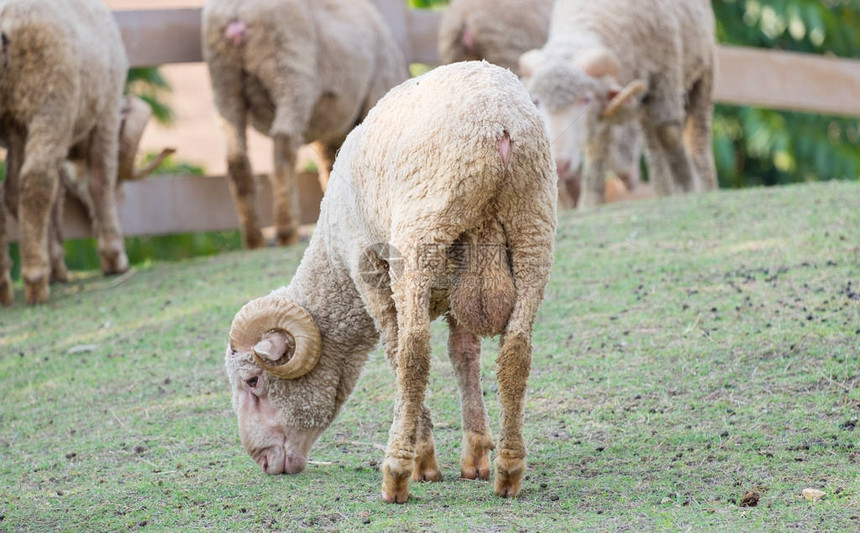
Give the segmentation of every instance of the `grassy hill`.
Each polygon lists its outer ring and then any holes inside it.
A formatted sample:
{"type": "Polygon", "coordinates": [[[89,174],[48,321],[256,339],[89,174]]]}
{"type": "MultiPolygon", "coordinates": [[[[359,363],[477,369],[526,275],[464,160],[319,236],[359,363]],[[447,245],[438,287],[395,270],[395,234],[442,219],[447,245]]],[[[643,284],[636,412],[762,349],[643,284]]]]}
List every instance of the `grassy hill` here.
{"type": "MultiPolygon", "coordinates": [[[[374,353],[345,411],[312,451],[310,467],[300,476],[264,476],[241,448],[222,366],[230,319],[244,302],[289,281],[304,250],[275,249],[152,266],[112,280],[89,274],[55,290],[46,307],[0,309],[0,531],[60,529],[102,531],[128,528],[344,531],[368,529],[510,531],[601,530],[858,530],[860,522],[860,183],[827,183],[616,205],[589,213],[563,213],[552,280],[535,331],[535,357],[528,395],[526,429],[530,465],[522,496],[513,502],[496,499],[488,483],[457,480],[460,427],[455,381],[445,352],[445,328],[434,323],[432,374],[428,401],[435,414],[437,450],[445,482],[413,486],[413,497],[405,507],[381,504],[379,465],[391,418],[393,377],[379,351],[374,353]],[[804,488],[821,488],[827,495],[815,504],[800,496],[804,488]],[[757,508],[738,505],[748,491],[760,495],[757,508]]],[[[494,428],[498,431],[495,371],[496,342],[485,341],[484,383],[494,428]]]]}

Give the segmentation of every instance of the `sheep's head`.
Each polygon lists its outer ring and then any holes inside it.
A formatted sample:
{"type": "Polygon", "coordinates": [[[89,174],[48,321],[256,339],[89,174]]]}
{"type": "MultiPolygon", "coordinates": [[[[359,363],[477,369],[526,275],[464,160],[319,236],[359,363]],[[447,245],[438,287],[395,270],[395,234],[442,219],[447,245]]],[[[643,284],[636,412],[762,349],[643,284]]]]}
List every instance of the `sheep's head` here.
{"type": "Polygon", "coordinates": [[[315,322],[306,309],[276,294],[248,302],[233,319],[226,359],[226,365],[233,395],[233,406],[237,416],[242,445],[260,467],[268,474],[297,474],[305,468],[311,447],[334,417],[336,411],[334,393],[329,387],[320,386],[320,381],[311,378],[321,356],[321,336],[315,322]]]}
{"type": "Polygon", "coordinates": [[[143,168],[135,169],[135,162],[144,131],[151,117],[152,113],[150,106],[140,98],[135,96],[125,96],[123,100],[119,156],[118,177],[119,181],[137,180],[145,177],[153,172],[169,154],[175,153],[173,149],[166,149],[143,168]]]}
{"type": "Polygon", "coordinates": [[[553,143],[553,150],[559,175],[562,180],[574,180],[589,140],[595,136],[598,130],[632,118],[638,106],[637,96],[646,89],[643,82],[636,81],[623,88],[618,83],[619,64],[615,56],[604,50],[590,50],[577,55],[548,55],[544,50],[533,50],[520,57],[520,70],[524,83],[529,90],[546,124],[553,143]]]}

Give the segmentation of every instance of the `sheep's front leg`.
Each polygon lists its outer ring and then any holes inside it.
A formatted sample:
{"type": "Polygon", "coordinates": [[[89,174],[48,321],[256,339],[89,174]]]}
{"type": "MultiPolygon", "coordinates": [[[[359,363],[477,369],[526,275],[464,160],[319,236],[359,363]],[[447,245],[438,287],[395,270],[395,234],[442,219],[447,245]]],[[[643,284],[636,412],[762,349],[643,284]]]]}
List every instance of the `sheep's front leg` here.
{"type": "Polygon", "coordinates": [[[119,274],[128,270],[129,264],[120,227],[116,196],[119,144],[119,120],[120,114],[118,109],[114,117],[104,120],[95,133],[89,159],[90,171],[88,187],[93,207],[94,220],[102,271],[106,275],[119,274]]]}
{"type": "Polygon", "coordinates": [[[52,208],[49,229],[49,254],[51,266],[51,282],[58,282],[63,283],[68,281],[68,273],[64,258],[64,249],[63,245],[64,241],[62,230],[63,214],[66,192],[65,187],[61,184],[52,208]]]}
{"type": "Polygon", "coordinates": [[[43,134],[48,129],[56,126],[45,124],[31,127],[31,133],[26,146],[24,160],[20,176],[20,200],[19,213],[22,273],[25,285],[25,299],[28,304],[46,303],[49,297],[50,266],[48,250],[48,233],[50,212],[58,190],[59,180],[58,170],[65,155],[61,142],[43,134]]]}
{"type": "Polygon", "coordinates": [[[23,163],[24,149],[24,139],[19,135],[15,135],[13,131],[7,146],[6,172],[5,181],[0,184],[0,305],[12,305],[14,298],[11,277],[12,262],[9,253],[5,226],[7,213],[15,218],[18,213],[19,175],[23,163]]]}
{"type": "Polygon", "coordinates": [[[578,204],[581,207],[593,207],[605,203],[606,184],[605,183],[610,153],[610,144],[612,140],[611,127],[607,124],[600,124],[585,148],[582,177],[581,194],[578,204]]]}
{"type": "Polygon", "coordinates": [[[435,454],[435,445],[432,432],[433,427],[430,410],[425,404],[422,408],[421,417],[418,426],[416,440],[415,465],[412,475],[413,481],[420,481],[437,482],[442,480],[441,472],[438,465],[435,454]]]}
{"type": "Polygon", "coordinates": [[[273,182],[274,210],[277,244],[282,246],[296,244],[298,240],[298,231],[300,216],[300,211],[298,195],[298,182],[295,167],[297,148],[294,139],[285,134],[275,134],[274,139],[274,178],[273,182]]]}
{"type": "Polygon", "coordinates": [[[425,392],[429,377],[430,358],[429,307],[431,279],[427,273],[407,268],[402,276],[393,286],[393,295],[397,310],[398,335],[397,352],[395,410],[382,471],[383,476],[382,495],[385,501],[391,503],[403,503],[408,499],[410,479],[413,473],[419,424],[424,410],[423,404],[425,392]]]}
{"type": "Polygon", "coordinates": [[[7,306],[11,305],[14,301],[14,296],[11,278],[11,271],[12,263],[9,254],[9,248],[7,243],[6,228],[6,212],[4,200],[4,188],[0,183],[0,305],[7,306]]]}
{"type": "Polygon", "coordinates": [[[698,179],[695,185],[695,190],[710,191],[718,189],[718,183],[712,141],[713,93],[713,73],[708,71],[693,87],[689,94],[689,112],[686,123],[685,136],[685,143],[692,157],[698,179]]]}
{"type": "Polygon", "coordinates": [[[666,160],[675,188],[685,193],[693,191],[697,180],[693,165],[683,141],[683,130],[680,123],[672,122],[656,127],[655,133],[660,144],[660,148],[666,160]]]}
{"type": "Polygon", "coordinates": [[[460,393],[463,436],[461,450],[461,478],[489,480],[490,468],[489,452],[495,448],[489,426],[489,421],[484,402],[481,381],[481,369],[480,365],[481,343],[480,338],[468,331],[453,318],[449,316],[449,356],[455,371],[460,393]]]}

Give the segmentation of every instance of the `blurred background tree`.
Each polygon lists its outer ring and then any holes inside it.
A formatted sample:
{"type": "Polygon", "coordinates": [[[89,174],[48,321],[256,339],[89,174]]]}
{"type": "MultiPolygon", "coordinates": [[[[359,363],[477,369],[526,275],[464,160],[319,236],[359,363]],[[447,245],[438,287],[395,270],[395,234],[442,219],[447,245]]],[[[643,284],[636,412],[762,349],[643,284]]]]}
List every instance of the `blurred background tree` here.
{"type": "MultiPolygon", "coordinates": [[[[739,187],[834,179],[857,179],[860,172],[860,130],[856,119],[769,110],[741,106],[717,105],[714,122],[714,146],[721,187],[739,187]]],[[[724,44],[776,49],[860,59],[860,0],[713,0],[712,4],[716,15],[718,40],[724,44]]],[[[447,4],[449,0],[409,0],[412,6],[418,8],[438,8],[447,4]]]]}
{"type": "MultiPolygon", "coordinates": [[[[853,119],[768,110],[746,107],[717,105],[714,123],[715,153],[722,186],[739,187],[754,185],[773,185],[793,182],[838,179],[857,179],[860,172],[860,121],[853,119]]],[[[854,58],[860,58],[860,0],[713,0],[713,5],[717,18],[717,35],[721,43],[854,58]]]]}

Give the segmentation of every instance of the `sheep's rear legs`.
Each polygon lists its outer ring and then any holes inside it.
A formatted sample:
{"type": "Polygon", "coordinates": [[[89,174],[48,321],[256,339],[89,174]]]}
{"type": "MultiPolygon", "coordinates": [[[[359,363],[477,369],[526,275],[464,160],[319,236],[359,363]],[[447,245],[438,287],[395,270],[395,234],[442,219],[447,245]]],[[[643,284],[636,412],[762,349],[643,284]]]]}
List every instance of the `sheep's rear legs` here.
{"type": "Polygon", "coordinates": [[[298,240],[299,214],[300,210],[298,199],[298,182],[295,169],[295,163],[297,150],[291,138],[287,135],[277,134],[274,138],[274,164],[275,168],[273,184],[274,212],[277,244],[280,246],[297,244],[298,240]]]}
{"type": "Polygon", "coordinates": [[[449,354],[459,386],[462,418],[463,436],[461,450],[461,477],[467,479],[476,479],[489,480],[490,464],[489,453],[494,447],[492,436],[489,429],[489,422],[484,402],[481,381],[480,356],[481,345],[480,338],[468,331],[453,318],[449,316],[449,354]]]}

